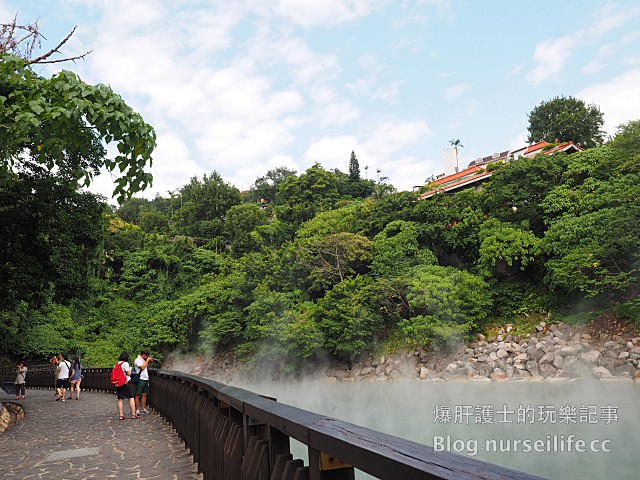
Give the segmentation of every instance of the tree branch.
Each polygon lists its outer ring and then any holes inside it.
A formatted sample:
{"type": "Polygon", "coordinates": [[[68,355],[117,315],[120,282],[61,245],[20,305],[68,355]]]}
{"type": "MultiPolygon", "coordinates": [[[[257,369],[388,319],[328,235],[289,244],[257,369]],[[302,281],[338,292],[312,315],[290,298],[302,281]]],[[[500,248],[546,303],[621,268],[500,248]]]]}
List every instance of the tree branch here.
{"type": "Polygon", "coordinates": [[[59,49],[66,43],[73,34],[77,28],[77,26],[74,26],[70,33],[55,47],[46,53],[34,59],[29,60],[29,63],[33,64],[36,63],[42,64],[49,63],[58,63],[68,61],[74,61],[78,59],[82,59],[91,52],[89,51],[81,55],[55,60],[46,60],[55,53],[61,53],[59,49]]]}

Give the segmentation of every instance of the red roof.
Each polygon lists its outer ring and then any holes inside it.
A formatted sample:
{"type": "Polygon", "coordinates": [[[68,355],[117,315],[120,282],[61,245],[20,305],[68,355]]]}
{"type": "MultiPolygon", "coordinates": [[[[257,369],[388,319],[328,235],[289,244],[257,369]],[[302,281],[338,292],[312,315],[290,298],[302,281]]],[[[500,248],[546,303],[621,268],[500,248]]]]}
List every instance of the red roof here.
{"type": "Polygon", "coordinates": [[[526,155],[530,153],[543,148],[550,143],[545,141],[541,141],[531,145],[525,150],[524,155],[526,155]]]}
{"type": "MultiPolygon", "coordinates": [[[[456,174],[450,175],[438,180],[441,181],[447,179],[446,181],[450,181],[457,178],[459,180],[454,182],[431,190],[418,196],[419,199],[427,199],[438,193],[443,193],[449,191],[455,190],[461,187],[475,183],[492,175],[493,171],[483,171],[480,173],[472,174],[484,169],[476,166],[462,171],[456,174]],[[464,173],[463,177],[459,176],[464,173]]],[[[432,185],[438,183],[432,181],[432,185]]]]}
{"type": "Polygon", "coordinates": [[[584,149],[576,145],[571,141],[567,142],[565,142],[558,145],[544,152],[546,155],[557,152],[565,151],[573,148],[574,149],[580,151],[584,150],[584,149]]]}
{"type": "Polygon", "coordinates": [[[483,168],[479,166],[474,166],[469,168],[468,168],[459,172],[446,176],[436,180],[431,183],[433,185],[440,185],[463,177],[475,173],[483,168]]]}

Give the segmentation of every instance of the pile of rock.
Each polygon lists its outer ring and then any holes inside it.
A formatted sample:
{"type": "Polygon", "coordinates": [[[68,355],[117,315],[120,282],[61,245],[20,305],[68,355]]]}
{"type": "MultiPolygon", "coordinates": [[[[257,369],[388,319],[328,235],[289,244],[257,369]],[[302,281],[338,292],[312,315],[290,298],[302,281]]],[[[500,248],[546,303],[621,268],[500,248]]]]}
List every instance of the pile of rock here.
{"type": "Polygon", "coordinates": [[[349,368],[345,366],[332,366],[325,372],[330,381],[373,381],[403,378],[418,378],[422,380],[448,380],[469,379],[483,381],[519,380],[524,379],[554,381],[563,381],[574,378],[585,377],[607,380],[640,380],[640,337],[629,337],[613,334],[604,334],[595,339],[583,329],[560,323],[551,325],[541,322],[535,329],[534,333],[523,336],[514,334],[513,325],[509,324],[499,330],[495,338],[489,340],[483,335],[479,335],[477,341],[461,349],[453,357],[436,359],[425,352],[389,357],[384,356],[377,361],[367,360],[353,365],[349,368]]]}
{"type": "Polygon", "coordinates": [[[4,432],[11,426],[20,421],[24,418],[24,409],[18,404],[11,402],[3,402],[1,406],[0,415],[0,433],[4,432]]]}
{"type": "Polygon", "coordinates": [[[493,380],[522,379],[530,378],[554,380],[561,380],[580,377],[592,377],[604,380],[617,378],[640,380],[640,372],[638,368],[640,357],[640,337],[626,339],[619,335],[604,335],[596,341],[582,329],[563,324],[547,325],[542,321],[536,328],[536,333],[522,337],[512,334],[513,326],[508,324],[501,330],[493,341],[488,342],[484,336],[479,336],[478,341],[466,348],[461,358],[446,365],[443,378],[449,379],[458,377],[475,378],[487,378],[493,380]]]}

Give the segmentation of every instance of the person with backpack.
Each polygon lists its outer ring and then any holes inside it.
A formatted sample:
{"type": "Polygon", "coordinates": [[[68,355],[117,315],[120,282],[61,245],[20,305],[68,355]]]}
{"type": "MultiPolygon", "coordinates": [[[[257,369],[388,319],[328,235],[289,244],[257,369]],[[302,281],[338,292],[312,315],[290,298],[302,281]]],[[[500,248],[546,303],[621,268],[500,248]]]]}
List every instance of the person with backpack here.
{"type": "Polygon", "coordinates": [[[64,402],[65,398],[66,390],[70,388],[69,377],[72,371],[71,363],[65,359],[64,355],[61,352],[58,356],[59,363],[57,367],[58,375],[56,385],[56,393],[57,391],[56,401],[60,400],[64,402]]]}
{"type": "Polygon", "coordinates": [[[131,418],[134,419],[140,418],[140,415],[136,414],[135,410],[134,393],[130,379],[132,369],[129,363],[129,354],[123,351],[120,356],[117,363],[113,367],[111,375],[111,383],[116,388],[117,398],[117,407],[120,420],[124,420],[124,399],[128,400],[130,411],[131,409],[131,418]]]}

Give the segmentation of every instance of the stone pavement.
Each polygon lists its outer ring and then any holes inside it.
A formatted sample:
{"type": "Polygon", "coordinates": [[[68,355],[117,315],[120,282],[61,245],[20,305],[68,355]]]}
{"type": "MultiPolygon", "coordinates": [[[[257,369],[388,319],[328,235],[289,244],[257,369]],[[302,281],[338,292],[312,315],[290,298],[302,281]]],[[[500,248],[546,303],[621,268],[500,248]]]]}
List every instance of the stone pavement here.
{"type": "Polygon", "coordinates": [[[44,479],[48,480],[103,479],[167,479],[171,480],[202,479],[191,456],[185,448],[184,443],[173,430],[170,424],[154,413],[143,415],[138,419],[130,419],[130,413],[126,407],[127,420],[118,420],[115,394],[82,392],[80,400],[54,401],[54,390],[28,390],[25,400],[17,400],[0,390],[0,399],[22,404],[25,410],[25,419],[0,435],[0,479],[44,479]]]}

